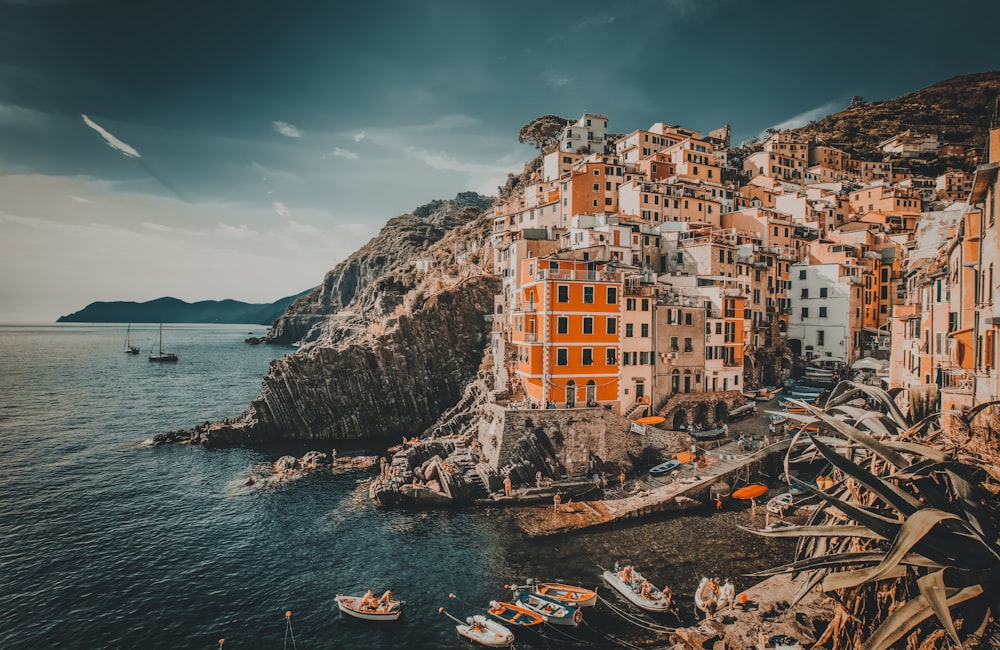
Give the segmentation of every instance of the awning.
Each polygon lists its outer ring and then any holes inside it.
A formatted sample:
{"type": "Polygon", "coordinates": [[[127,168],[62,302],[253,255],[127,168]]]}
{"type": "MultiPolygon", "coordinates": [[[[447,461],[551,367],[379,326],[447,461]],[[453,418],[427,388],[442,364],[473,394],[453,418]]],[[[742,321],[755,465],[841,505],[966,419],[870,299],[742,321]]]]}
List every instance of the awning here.
{"type": "Polygon", "coordinates": [[[889,363],[886,361],[877,360],[871,357],[865,357],[852,364],[852,368],[858,370],[878,370],[889,363]]]}

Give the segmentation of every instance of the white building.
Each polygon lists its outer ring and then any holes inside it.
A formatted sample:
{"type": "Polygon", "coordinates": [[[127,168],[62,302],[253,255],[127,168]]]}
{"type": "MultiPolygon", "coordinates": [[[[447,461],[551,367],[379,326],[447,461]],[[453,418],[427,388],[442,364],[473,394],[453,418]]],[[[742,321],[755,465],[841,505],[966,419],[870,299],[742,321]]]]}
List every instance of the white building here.
{"type": "Polygon", "coordinates": [[[560,138],[559,150],[563,152],[576,152],[582,148],[591,153],[603,153],[605,149],[608,117],[604,115],[586,113],[574,124],[568,125],[564,128],[560,138]]]}
{"type": "Polygon", "coordinates": [[[861,316],[859,307],[852,308],[852,293],[857,293],[855,305],[861,305],[860,294],[861,268],[854,265],[837,263],[817,264],[800,263],[790,265],[789,276],[790,287],[788,292],[791,310],[788,331],[788,340],[793,351],[807,358],[829,358],[850,364],[857,357],[861,341],[861,316]]]}

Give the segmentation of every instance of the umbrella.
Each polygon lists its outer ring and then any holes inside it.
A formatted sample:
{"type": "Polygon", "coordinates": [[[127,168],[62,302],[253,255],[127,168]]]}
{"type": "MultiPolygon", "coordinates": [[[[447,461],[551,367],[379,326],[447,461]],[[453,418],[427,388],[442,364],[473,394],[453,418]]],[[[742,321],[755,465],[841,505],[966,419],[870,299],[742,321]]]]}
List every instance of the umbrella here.
{"type": "Polygon", "coordinates": [[[659,424],[665,422],[666,418],[659,416],[647,416],[638,419],[635,421],[639,424],[646,425],[654,425],[659,424]]]}
{"type": "Polygon", "coordinates": [[[852,368],[858,370],[876,370],[882,367],[884,363],[871,357],[865,357],[852,364],[852,368]]]}

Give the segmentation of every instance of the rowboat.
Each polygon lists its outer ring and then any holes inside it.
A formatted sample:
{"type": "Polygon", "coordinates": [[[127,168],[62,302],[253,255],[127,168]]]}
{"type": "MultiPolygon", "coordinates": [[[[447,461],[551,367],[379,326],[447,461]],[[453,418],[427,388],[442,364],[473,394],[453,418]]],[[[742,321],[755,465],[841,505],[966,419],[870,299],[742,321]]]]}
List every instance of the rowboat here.
{"type": "Polygon", "coordinates": [[[356,618],[374,621],[393,621],[398,620],[402,612],[402,602],[391,598],[384,604],[380,603],[374,608],[360,606],[364,596],[353,596],[337,594],[336,601],[340,612],[356,618]]]}
{"type": "Polygon", "coordinates": [[[547,597],[577,608],[595,606],[597,598],[597,591],[560,583],[536,583],[530,580],[525,586],[512,587],[518,591],[530,591],[547,597]]]}
{"type": "Polygon", "coordinates": [[[746,500],[755,499],[766,494],[768,490],[767,486],[760,484],[751,484],[734,490],[731,494],[732,497],[737,499],[746,500]]]}
{"type": "Polygon", "coordinates": [[[514,633],[502,624],[479,614],[466,618],[466,623],[456,625],[456,630],[458,634],[476,643],[490,647],[507,647],[514,641],[514,633]]]}
{"type": "Polygon", "coordinates": [[[783,516],[785,512],[794,509],[794,497],[789,491],[778,495],[772,498],[767,502],[766,507],[767,511],[778,516],[783,516]]]}
{"type": "Polygon", "coordinates": [[[603,579],[630,602],[640,608],[652,612],[669,612],[673,611],[672,596],[668,589],[666,593],[655,587],[629,566],[619,571],[616,566],[616,571],[605,570],[602,575],[603,579]],[[647,595],[643,595],[644,586],[648,586],[647,595]]]}
{"type": "Polygon", "coordinates": [[[702,577],[696,590],[694,595],[695,607],[709,617],[713,615],[718,606],[719,587],[718,582],[707,577],[702,577]]]}
{"type": "Polygon", "coordinates": [[[650,469],[649,473],[654,476],[660,476],[665,475],[679,468],[682,463],[676,459],[673,459],[657,465],[650,469]]]}
{"type": "Polygon", "coordinates": [[[543,623],[544,621],[543,617],[532,611],[515,604],[501,601],[491,601],[488,614],[494,618],[506,623],[524,628],[534,627],[543,623]]]}
{"type": "Polygon", "coordinates": [[[531,592],[519,592],[516,598],[518,606],[529,610],[539,615],[549,624],[573,627],[577,626],[583,620],[582,612],[574,607],[565,604],[556,599],[531,592]]]}
{"type": "Polygon", "coordinates": [[[757,414],[757,407],[755,403],[751,402],[734,408],[729,414],[729,420],[734,421],[739,419],[757,414]]]}
{"type": "Polygon", "coordinates": [[[769,386],[763,388],[758,391],[755,397],[756,401],[767,401],[773,398],[782,391],[782,387],[775,387],[769,386]]]}

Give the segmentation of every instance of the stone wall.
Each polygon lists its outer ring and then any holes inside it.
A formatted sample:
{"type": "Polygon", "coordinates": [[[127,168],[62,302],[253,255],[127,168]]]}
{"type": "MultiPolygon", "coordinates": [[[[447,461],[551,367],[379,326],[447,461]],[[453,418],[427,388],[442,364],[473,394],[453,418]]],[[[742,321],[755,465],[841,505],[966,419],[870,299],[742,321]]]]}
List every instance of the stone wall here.
{"type": "Polygon", "coordinates": [[[666,422],[662,426],[668,428],[682,430],[689,424],[700,424],[706,428],[717,428],[727,421],[729,412],[736,407],[744,404],[748,401],[741,391],[732,390],[703,393],[692,393],[678,394],[671,398],[660,411],[660,415],[666,418],[666,422]]]}
{"type": "Polygon", "coordinates": [[[523,482],[532,482],[534,470],[554,479],[587,477],[596,472],[616,473],[623,468],[627,474],[686,448],[688,438],[648,426],[642,434],[632,432],[630,421],[602,408],[556,409],[509,409],[496,405],[484,407],[478,430],[478,437],[489,463],[503,472],[513,470],[523,482]]]}

